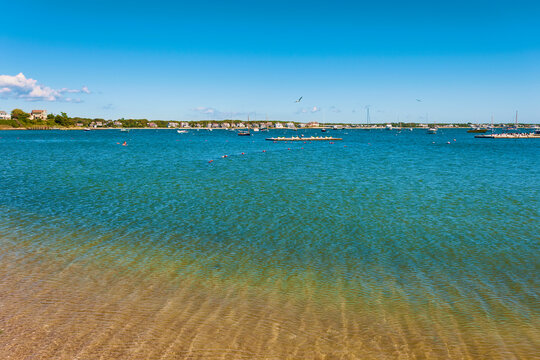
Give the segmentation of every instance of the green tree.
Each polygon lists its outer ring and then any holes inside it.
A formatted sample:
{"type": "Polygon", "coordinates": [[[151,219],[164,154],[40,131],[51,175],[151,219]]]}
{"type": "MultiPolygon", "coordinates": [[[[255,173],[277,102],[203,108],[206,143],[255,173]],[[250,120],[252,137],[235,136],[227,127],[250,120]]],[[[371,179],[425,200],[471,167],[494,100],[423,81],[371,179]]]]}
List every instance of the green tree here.
{"type": "Polygon", "coordinates": [[[13,109],[11,113],[12,118],[23,122],[28,120],[30,116],[31,115],[27,113],[20,109],[13,109]]]}
{"type": "Polygon", "coordinates": [[[65,112],[61,112],[61,114],[55,116],[55,117],[54,121],[59,125],[65,127],[73,126],[74,125],[74,121],[68,117],[68,116],[65,112]]]}

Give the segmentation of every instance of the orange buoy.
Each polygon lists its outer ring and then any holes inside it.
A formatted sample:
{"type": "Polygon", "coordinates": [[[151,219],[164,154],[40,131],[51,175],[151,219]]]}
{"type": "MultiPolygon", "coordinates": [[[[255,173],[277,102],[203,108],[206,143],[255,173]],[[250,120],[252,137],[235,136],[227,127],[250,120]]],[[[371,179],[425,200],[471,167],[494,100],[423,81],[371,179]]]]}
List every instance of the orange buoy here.
{"type": "Polygon", "coordinates": [[[245,155],[245,153],[243,152],[240,154],[245,155]]]}
{"type": "Polygon", "coordinates": [[[127,146],[127,142],[125,140],[124,143],[123,142],[122,146],[127,146]]]}
{"type": "Polygon", "coordinates": [[[211,163],[214,161],[212,160],[207,161],[210,163],[211,163]]]}

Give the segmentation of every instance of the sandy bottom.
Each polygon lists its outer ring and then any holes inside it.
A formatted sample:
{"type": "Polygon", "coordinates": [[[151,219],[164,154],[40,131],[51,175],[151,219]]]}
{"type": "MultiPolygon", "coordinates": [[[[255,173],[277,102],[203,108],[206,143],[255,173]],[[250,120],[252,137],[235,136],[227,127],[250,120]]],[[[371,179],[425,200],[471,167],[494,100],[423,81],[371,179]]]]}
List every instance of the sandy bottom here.
{"type": "Polygon", "coordinates": [[[420,312],[403,302],[386,306],[375,299],[373,303],[355,303],[340,299],[339,295],[310,293],[309,288],[301,289],[302,296],[292,296],[279,290],[279,285],[268,291],[209,281],[203,282],[180,278],[165,269],[150,268],[142,270],[116,264],[98,266],[89,260],[56,260],[45,255],[28,257],[19,252],[16,256],[7,252],[0,255],[0,358],[7,359],[241,359],[417,359],[441,358],[468,359],[487,358],[496,359],[531,358],[538,348],[538,328],[532,325],[525,326],[516,334],[482,318],[484,326],[478,326],[478,319],[459,319],[442,307],[420,312]]]}

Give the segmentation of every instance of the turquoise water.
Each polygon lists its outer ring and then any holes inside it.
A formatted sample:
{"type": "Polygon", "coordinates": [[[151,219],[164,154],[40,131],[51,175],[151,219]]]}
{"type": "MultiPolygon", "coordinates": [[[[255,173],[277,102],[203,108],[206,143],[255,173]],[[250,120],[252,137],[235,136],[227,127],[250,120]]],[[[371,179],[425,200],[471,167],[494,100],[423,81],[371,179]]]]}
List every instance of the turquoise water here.
{"type": "MultiPolygon", "coordinates": [[[[87,307],[114,294],[132,294],[138,286],[158,283],[165,288],[153,294],[164,301],[187,283],[196,283],[202,299],[222,293],[236,294],[230,304],[239,308],[261,302],[270,309],[260,309],[258,320],[272,311],[274,321],[291,333],[297,323],[287,325],[291,318],[313,323],[313,333],[261,346],[271,331],[246,314],[235,314],[237,327],[252,328],[252,342],[240,345],[228,340],[220,343],[224,352],[234,349],[269,357],[294,353],[309,358],[339,353],[346,358],[392,357],[405,356],[448,358],[484,357],[527,358],[540,347],[539,255],[540,141],[536,139],[500,140],[476,139],[464,130],[444,129],[431,136],[424,131],[340,130],[325,134],[344,138],[336,143],[272,143],[263,139],[269,136],[321,134],[317,130],[259,132],[250,137],[239,137],[232,131],[193,131],[182,135],[170,130],[96,131],[0,131],[0,260],[4,259],[0,290],[13,285],[15,274],[27,274],[17,281],[24,289],[10,297],[0,295],[0,304],[17,299],[37,299],[45,292],[67,291],[66,297],[46,306],[48,311],[65,303],[77,286],[93,294],[94,300],[84,300],[87,307]],[[98,289],[88,284],[88,273],[110,275],[112,290],[98,289]],[[328,334],[333,328],[335,340],[314,353],[307,348],[328,334]],[[76,264],[85,268],[65,278],[62,274],[76,264]],[[279,318],[280,301],[293,305],[279,318]],[[37,278],[36,269],[46,275],[37,278]]],[[[160,329],[164,350],[171,347],[165,323],[190,311],[180,304],[160,329]]],[[[20,318],[40,317],[30,303],[21,303],[20,318]]],[[[127,316],[144,301],[140,299],[119,312],[127,316]]],[[[73,305],[56,324],[67,322],[73,305]]],[[[18,329],[12,317],[3,327],[18,329]]],[[[195,348],[178,342],[178,349],[195,348]]],[[[193,333],[209,331],[203,326],[193,333]]]]}

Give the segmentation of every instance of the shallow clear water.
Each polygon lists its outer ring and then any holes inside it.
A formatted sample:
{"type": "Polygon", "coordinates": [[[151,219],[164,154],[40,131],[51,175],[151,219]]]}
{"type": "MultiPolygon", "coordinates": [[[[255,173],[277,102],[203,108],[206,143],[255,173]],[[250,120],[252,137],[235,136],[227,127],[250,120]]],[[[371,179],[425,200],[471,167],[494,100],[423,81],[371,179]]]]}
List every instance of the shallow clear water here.
{"type": "MultiPolygon", "coordinates": [[[[424,131],[342,130],[327,133],[345,139],[335,143],[274,143],[263,140],[267,136],[303,133],[275,131],[242,138],[228,131],[178,133],[169,130],[101,131],[0,131],[0,352],[19,359],[31,355],[40,358],[325,358],[531,358],[540,349],[539,253],[540,141],[536,139],[501,140],[477,139],[463,130],[448,129],[431,136],[424,131]]],[[[321,134],[314,130],[303,130],[307,136],[321,134]]]]}

